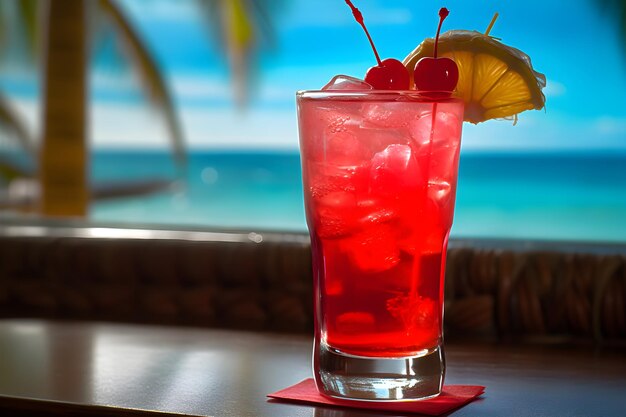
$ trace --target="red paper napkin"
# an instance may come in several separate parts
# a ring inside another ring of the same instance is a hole
[[[312,404],[337,406],[362,409],[392,411],[407,413],[416,413],[437,416],[463,406],[482,394],[486,390],[484,386],[464,385],[452,385],[444,386],[442,393],[437,397],[425,400],[415,401],[382,402],[349,400],[327,397],[319,393],[312,378],[308,378],[295,385],[268,395],[268,397],[275,399]]]

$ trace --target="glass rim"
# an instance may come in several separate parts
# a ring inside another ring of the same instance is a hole
[[[429,91],[407,90],[298,90],[296,93],[296,99],[318,100],[331,99],[340,99],[366,101],[381,101],[379,100],[392,101],[402,99],[410,101],[449,102],[464,102],[454,92],[444,91]]]

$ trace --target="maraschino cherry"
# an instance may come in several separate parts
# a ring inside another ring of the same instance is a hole
[[[390,90],[405,90],[409,89],[410,83],[410,76],[405,66],[398,60],[392,58],[388,58],[381,61],[372,39],[364,23],[362,13],[352,4],[351,0],[345,0],[346,4],[350,7],[356,21],[361,25],[365,32],[374,52],[378,65],[370,68],[367,72],[364,80],[375,89]]]
[[[444,19],[448,16],[449,12],[446,8],[440,8],[439,15],[440,18],[434,45],[434,57],[423,57],[417,62],[414,71],[414,81],[417,90],[434,92],[439,91],[452,92],[457,85],[459,74],[458,68],[455,62],[451,59],[437,56],[440,31]]]

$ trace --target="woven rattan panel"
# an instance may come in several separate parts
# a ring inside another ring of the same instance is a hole
[[[446,285],[446,309],[445,318],[447,327],[452,334],[465,334],[504,338],[520,336],[532,337],[538,339],[580,338],[585,339],[592,338],[597,341],[626,339],[626,256],[542,251],[520,251],[461,248],[451,250],[448,255]]]
[[[276,331],[309,332],[312,328],[312,285],[309,246],[305,239],[271,239],[260,242],[223,242],[176,240],[122,239],[0,236],[0,317],[38,317],[68,319],[117,321],[241,328]],[[452,242],[447,261],[445,322],[447,335],[493,339],[514,338],[557,339],[562,338],[601,341],[626,340],[626,256],[622,254],[587,253],[580,251],[481,248]]]

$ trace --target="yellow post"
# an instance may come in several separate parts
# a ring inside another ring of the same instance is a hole
[[[48,0],[46,6],[45,48],[43,81],[42,138],[39,161],[39,177],[41,189],[40,211],[43,215],[54,216],[86,216],[88,212],[89,193],[88,174],[87,106],[88,82],[88,42],[87,13],[88,1],[80,0]]]

